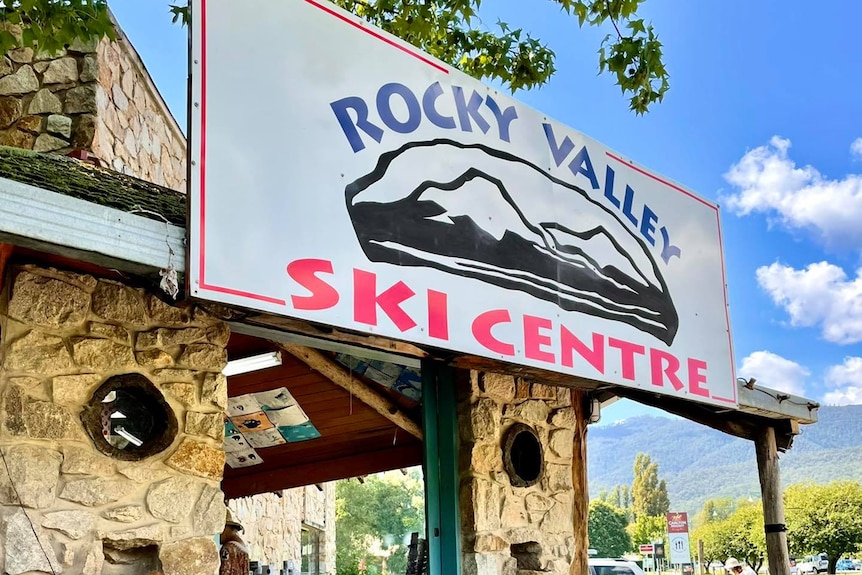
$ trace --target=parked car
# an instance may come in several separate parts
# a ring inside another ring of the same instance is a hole
[[[836,568],[837,571],[850,571],[855,570],[855,567],[853,561],[845,558],[846,559],[841,559],[837,561]]]
[[[799,562],[797,566],[800,575],[824,573],[828,570],[828,557],[824,552],[816,555],[804,557],[802,562]]]
[[[617,559],[599,558],[588,558],[588,562],[590,575],[645,575],[644,571],[634,562]]]
[[[853,565],[854,570],[862,570],[862,560],[856,559],[852,559]]]

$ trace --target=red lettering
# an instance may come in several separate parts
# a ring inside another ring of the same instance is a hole
[[[552,320],[524,314],[523,319],[525,351],[525,355],[527,358],[554,364],[556,358],[552,353],[542,350],[542,346],[548,346],[552,343],[550,336],[541,334],[539,330],[548,330],[552,329]]]
[[[635,344],[614,338],[608,338],[608,346],[619,349],[620,350],[622,365],[622,378],[629,380],[635,380],[635,367],[634,358],[635,354],[645,355],[645,350],[644,346]]]
[[[376,274],[354,268],[354,317],[355,321],[374,326],[377,326],[377,306],[386,314],[399,330],[403,332],[416,326],[416,323],[399,305],[416,294],[401,280],[381,293],[377,294]]]
[[[515,356],[515,349],[513,345],[501,341],[495,338],[491,332],[494,326],[503,323],[509,323],[511,320],[508,310],[492,310],[483,313],[475,318],[472,324],[472,333],[477,342],[484,346],[488,350],[502,355],[511,356]]]
[[[448,323],[448,307],[447,294],[429,289],[427,293],[428,321],[428,333],[430,337],[445,340],[449,340]]]
[[[671,384],[677,392],[684,388],[684,384],[677,375],[680,365],[678,358],[671,354],[658,349],[650,348],[650,358],[652,381],[653,386],[663,387],[664,383],[664,376],[666,375]]]
[[[709,392],[707,388],[702,386],[707,380],[706,374],[702,372],[707,369],[707,364],[705,361],[689,358],[688,361],[688,369],[689,391],[693,394],[705,397],[709,397]]]
[[[311,295],[305,296],[292,295],[291,299],[293,308],[299,310],[323,310],[335,306],[339,300],[338,291],[315,274],[322,273],[334,274],[331,261],[319,259],[302,259],[291,262],[287,267],[287,272],[293,280],[309,291]]]
[[[588,347],[576,336],[564,326],[560,326],[560,337],[561,359],[563,365],[567,367],[574,367],[574,356],[573,351],[575,351],[594,368],[599,372],[603,374],[605,370],[604,363],[605,356],[604,351],[604,335],[596,333],[592,333],[592,350]]]

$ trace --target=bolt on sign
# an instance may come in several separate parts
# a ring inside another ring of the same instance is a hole
[[[469,77],[326,2],[315,0],[194,0],[193,15],[189,289],[192,296],[395,339],[724,406],[737,404],[718,207],[687,189],[640,166],[582,134]]]

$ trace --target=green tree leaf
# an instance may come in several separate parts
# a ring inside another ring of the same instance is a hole
[[[595,500],[590,503],[588,517],[589,547],[596,549],[599,555],[603,557],[620,557],[632,549],[631,540],[626,530],[628,521],[625,512],[601,500]]]

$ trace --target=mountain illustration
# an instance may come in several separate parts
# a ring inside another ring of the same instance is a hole
[[[611,210],[590,198],[584,190],[548,175],[543,169],[510,154],[484,146],[441,139],[411,143],[381,155],[374,170],[345,187],[347,209],[359,242],[369,260],[391,264],[428,267],[526,293],[555,304],[565,310],[626,323],[671,345],[678,329],[678,315],[665,281],[646,245]]]

